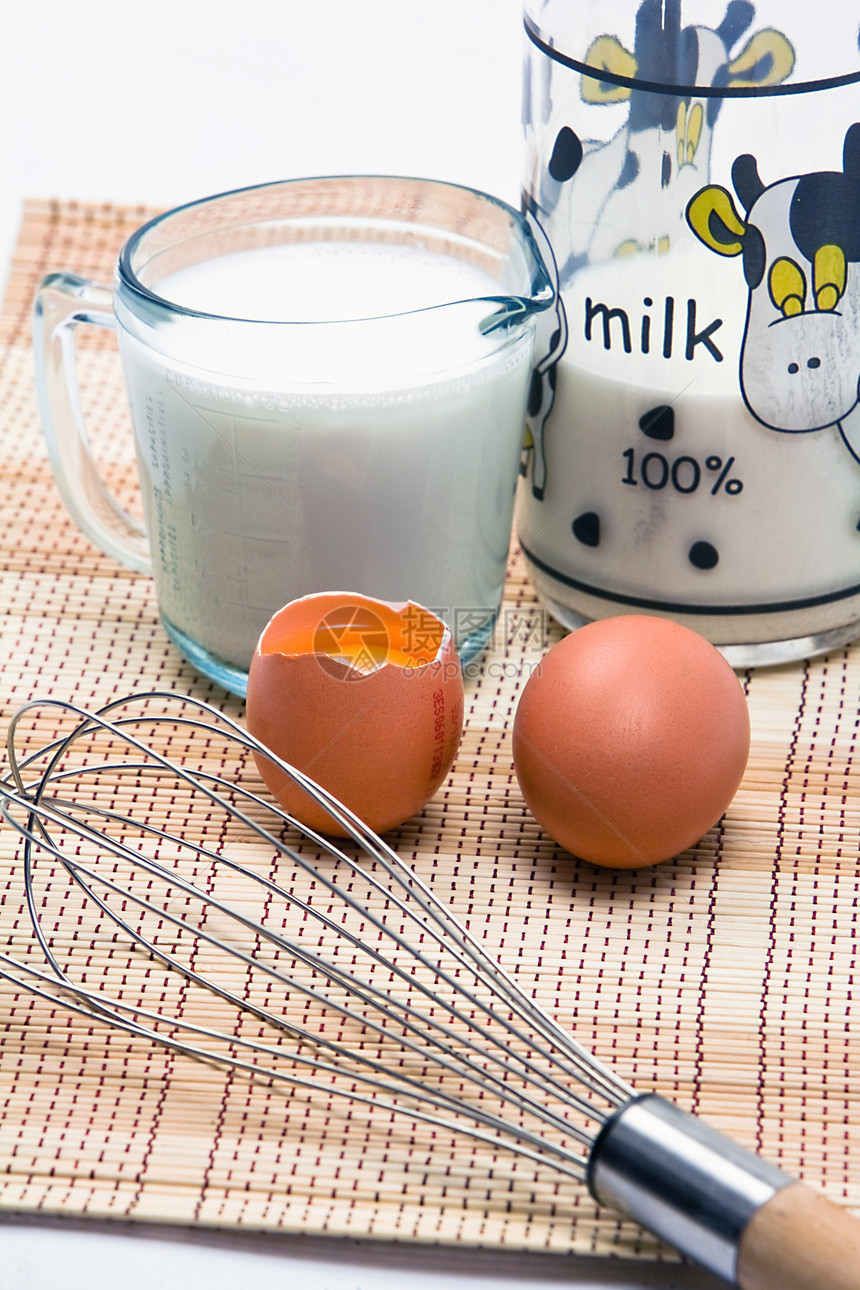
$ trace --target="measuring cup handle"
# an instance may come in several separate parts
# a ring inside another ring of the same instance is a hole
[[[115,328],[111,289],[69,273],[53,273],[42,280],[35,299],[34,354],[40,410],[47,449],[56,484],[67,509],[82,531],[104,552],[126,566],[145,573],[151,573],[150,549],[143,525],[122,507],[103,481],[93,456],[81,408],[75,358],[74,331],[79,323]]]

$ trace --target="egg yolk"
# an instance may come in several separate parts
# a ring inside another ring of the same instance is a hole
[[[289,655],[320,654],[338,660],[359,671],[370,672],[385,664],[393,664],[405,668],[417,668],[437,659],[446,628],[441,620],[412,604],[397,606],[376,602],[371,606],[346,597],[320,616],[319,606],[298,602],[272,620],[260,640],[260,653]]]

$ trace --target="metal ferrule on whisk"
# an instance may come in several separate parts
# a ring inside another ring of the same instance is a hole
[[[780,1190],[794,1181],[787,1175],[658,1095],[647,1094],[630,1101],[607,1121],[593,1144],[588,1170],[588,1184],[595,1199],[636,1221],[710,1271],[737,1285],[738,1251],[742,1235],[753,1215]]]

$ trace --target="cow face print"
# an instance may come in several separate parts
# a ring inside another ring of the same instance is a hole
[[[842,172],[819,172],[779,180],[767,187],[760,179],[755,159],[748,155],[737,159],[731,175],[744,212],[738,212],[732,194],[720,186],[706,186],[693,197],[686,212],[690,226],[704,244],[721,256],[742,256],[750,296],[740,362],[740,382],[744,399],[752,415],[765,426],[782,433],[804,433],[838,427],[849,453],[860,463],[860,155],[860,123],[853,124],[844,137]]]

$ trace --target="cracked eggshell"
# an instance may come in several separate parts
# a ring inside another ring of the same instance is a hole
[[[513,732],[513,764],[526,804],[543,829],[566,851],[601,866],[635,868],[665,861],[696,843],[726,812],[740,784],[749,756],[750,726],[747,702],[737,676],[719,651],[699,634],[666,618],[625,614],[587,624],[553,646],[524,686],[516,711]]]
[[[462,734],[464,709],[462,673],[450,631],[436,615],[414,603],[395,604],[349,593],[323,593],[292,602],[274,615],[260,637],[250,668],[245,722],[250,733],[281,758],[326,788],[376,833],[392,829],[423,808],[441,786],[455,759]],[[259,773],[282,807],[304,824],[321,833],[343,836],[344,829],[280,768],[263,755],[254,754]]]

